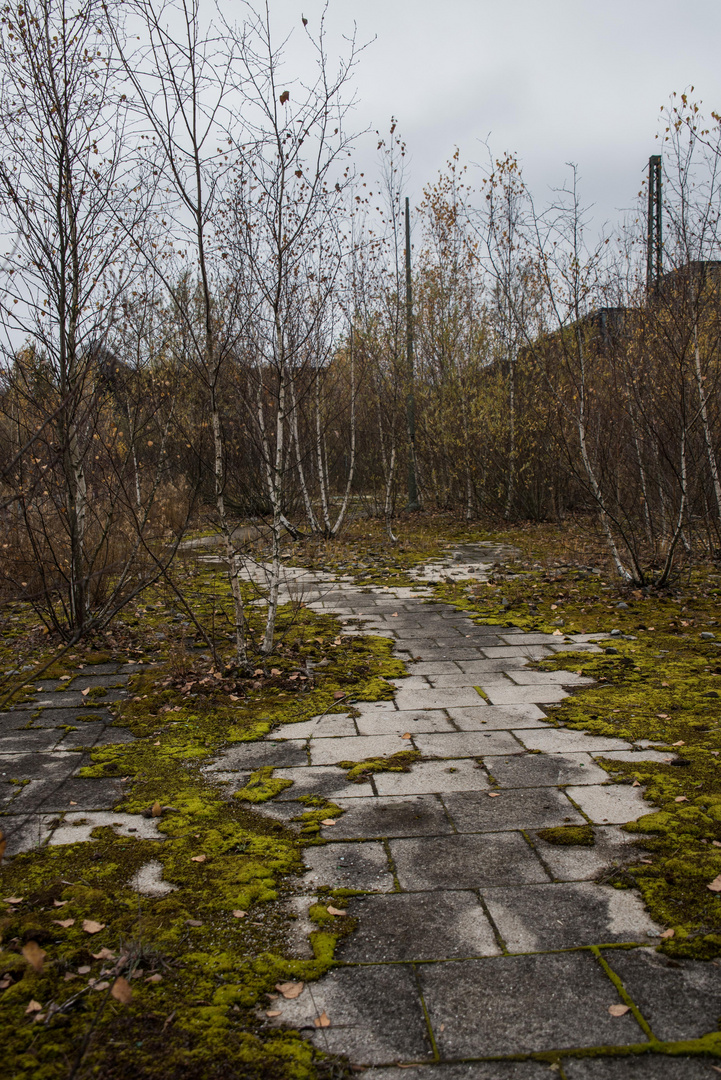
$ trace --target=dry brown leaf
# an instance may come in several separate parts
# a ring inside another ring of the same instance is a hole
[[[669,939],[673,937],[675,933],[675,929],[671,928],[660,934],[660,939]]]
[[[208,857],[204,854],[202,854],[197,856],[191,857],[191,861],[202,863],[206,861]]]
[[[634,780],[631,786],[634,787],[640,786],[640,782],[638,780]]]
[[[64,901],[54,900],[52,905],[56,908],[59,908],[65,906],[70,901]]]
[[[111,992],[111,996],[116,1000],[122,1004],[129,1004],[132,998],[133,992],[131,987],[127,980],[122,976],[118,976],[112,986]]]
[[[411,739],[411,733],[404,733],[401,737],[404,739]]]
[[[320,1016],[314,1019],[313,1023],[316,1028],[325,1028],[330,1027],[331,1024],[330,1020],[325,1011],[323,1011]]]
[[[115,955],[112,951],[105,947],[104,947],[97,953],[91,954],[94,959],[115,959]]]
[[[3,990],[7,988],[12,985],[12,980],[8,977],[0,979],[0,990]]]
[[[81,965],[77,970],[78,974],[83,975],[88,974],[91,970],[91,965]]]
[[[46,951],[41,948],[36,941],[32,940],[26,943],[22,948],[22,954],[25,959],[33,968],[37,972],[41,972],[43,967],[44,962],[46,955]]]
[[[87,696],[88,695],[90,691],[90,687],[87,687],[81,691],[81,695],[83,696]]]
[[[155,984],[162,982],[162,975],[158,973],[154,973],[145,979],[145,982]]]
[[[618,1017],[625,1015],[629,1011],[630,1007],[627,1005],[617,1004],[609,1006],[608,1012],[609,1012],[611,1016]]]
[[[328,818],[323,820],[322,819],[321,824],[325,826],[333,826],[337,824],[337,820]]]
[[[162,807],[160,803],[156,800],[153,804],[151,810],[151,817],[160,817],[162,814]]]
[[[336,691],[333,695],[334,700],[339,700],[345,697],[346,696],[345,692],[340,691]]]
[[[275,676],[276,677],[281,675],[282,674],[281,670],[276,668],[272,668],[271,671],[271,676]]]
[[[270,1018],[273,1018],[281,1015],[281,1010],[270,1010],[266,1012],[266,1016]]]
[[[91,981],[89,984],[93,990],[98,991],[102,991],[108,989],[111,985],[109,981],[103,981],[97,982]]]
[[[93,920],[85,919],[82,924],[82,927],[85,932],[89,934],[95,934],[101,931],[106,925]]]
[[[12,904],[18,904],[22,902],[23,898],[21,897],[8,897],[4,898],[4,902]]]
[[[339,909],[329,904],[327,908],[328,913],[334,916],[345,916],[348,912],[344,909]]]
[[[33,999],[29,1003],[25,1011],[25,1015],[41,1011],[43,1007],[40,1003]]]
[[[671,685],[666,681],[662,681],[661,686],[667,688]]]
[[[291,1000],[297,998],[301,993],[304,987],[304,981],[300,981],[298,982],[288,982],[276,984],[275,989],[277,989],[283,998]]]
[[[61,926],[61,927],[66,928],[72,927],[75,923],[75,919],[71,918],[64,920],[53,920],[54,923]]]
[[[682,795],[680,796],[675,797],[674,801],[677,803],[685,802],[689,801],[687,796]]]
[[[561,630],[557,629],[552,632],[554,637],[555,636],[562,636],[563,632]]]
[[[716,847],[721,847],[721,843],[720,841],[714,840],[713,842],[712,840],[712,845]]]
[[[237,909],[232,911],[232,914],[234,917],[239,919],[247,917],[247,912]]]
[[[707,885],[707,887],[710,891],[717,892],[721,892],[721,874],[719,874],[714,880]]]
[[[500,797],[500,793],[496,792],[490,792],[489,791],[488,796],[489,797],[495,798],[496,797]]]
[[[186,919],[186,925],[193,927],[200,927],[203,925],[202,921],[194,919]]]
[[[672,744],[674,746],[684,746],[685,744],[686,743],[682,740],[680,740]]]

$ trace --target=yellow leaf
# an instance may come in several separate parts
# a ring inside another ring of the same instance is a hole
[[[313,1023],[316,1028],[325,1028],[330,1027],[331,1021],[324,1010],[320,1015],[320,1016],[314,1019]]]
[[[91,934],[95,934],[101,931],[106,925],[93,920],[85,919],[82,924],[82,927],[85,932]]]
[[[23,956],[29,964],[33,967],[36,972],[41,972],[43,967],[46,951],[41,948],[36,941],[32,940],[26,943],[21,950]]]
[[[300,995],[304,987],[304,983],[302,980],[298,982],[287,982],[276,984],[275,989],[286,999],[295,999]]]
[[[113,984],[111,991],[111,996],[116,1000],[122,1004],[127,1004],[131,1001],[133,994],[131,986],[123,976],[119,976]]]

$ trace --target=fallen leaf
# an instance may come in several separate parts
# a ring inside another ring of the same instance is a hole
[[[685,745],[685,742],[682,740],[680,740],[672,744],[674,746],[681,746]]]
[[[300,981],[298,982],[288,982],[276,984],[275,989],[277,989],[283,998],[291,1000],[297,998],[301,993],[304,987],[304,981]]]
[[[129,1004],[132,998],[133,993],[130,985],[126,979],[122,976],[118,976],[112,986],[111,992],[111,996],[116,1000],[122,1004]]]
[[[53,906],[57,908],[59,908],[64,906],[70,901],[64,901],[54,900],[53,902]]]
[[[54,923],[61,926],[63,928],[67,928],[72,927],[75,923],[75,919],[71,918],[64,920],[53,920]]]
[[[0,990],[3,990],[7,988],[12,984],[12,980],[7,977],[0,980]]]
[[[194,919],[186,919],[186,925],[193,927],[200,927],[203,925],[202,921]]]
[[[91,970],[91,965],[82,965],[77,970],[78,974],[83,975],[88,974]]]
[[[338,909],[331,905],[328,905],[327,909],[328,913],[334,916],[345,916],[347,913],[347,911],[343,909]]]
[[[72,972],[67,972],[63,977],[66,982],[74,979],[78,977],[77,976],[76,974]]]
[[[345,697],[346,696],[345,692],[340,691],[336,691],[333,695],[334,700],[339,700]]]
[[[266,1016],[270,1018],[273,1018],[281,1015],[281,1010],[270,1010],[266,1012]]]
[[[230,693],[229,698],[230,700],[235,702],[241,699],[237,696]]]
[[[154,973],[145,979],[145,982],[155,984],[162,982],[162,975],[158,973]]]
[[[610,1005],[608,1011],[613,1017],[619,1017],[625,1015],[629,1011],[630,1007],[626,1005],[618,1004]]]
[[[721,847],[721,842],[716,840],[713,840],[712,843],[713,846],[717,847]]]
[[[43,967],[46,951],[41,948],[36,941],[32,940],[26,943],[21,950],[24,958],[33,968],[37,972],[41,972]]]
[[[663,719],[668,719],[669,717],[669,715],[668,714],[664,714],[658,713],[660,714],[656,714],[657,717]]]
[[[673,937],[675,933],[675,929],[671,928],[660,934],[660,939],[669,939]]]
[[[412,737],[411,734],[412,733],[404,733],[402,736],[403,739],[409,739]]]
[[[33,998],[28,1005],[25,1011],[25,1015],[27,1015],[36,1012],[40,1012],[42,1009],[42,1005]]]
[[[160,803],[156,800],[153,804],[151,810],[151,817],[160,817],[162,814],[162,807]]]
[[[202,863],[206,861],[208,857],[204,854],[202,854],[197,856],[191,857],[191,861]]]
[[[640,786],[640,782],[638,780],[634,780],[631,786],[634,787]]]
[[[94,920],[86,919],[83,922],[82,927],[85,932],[91,934],[95,934],[101,931],[105,926],[105,925]]]
[[[91,988],[96,991],[102,991],[108,989],[111,985],[109,981],[102,981],[100,982],[96,982],[92,984]]]
[[[392,613],[391,617],[398,617],[398,612],[394,612],[396,613]]]
[[[290,93],[286,90],[281,93],[279,100],[280,104],[284,104],[288,102],[290,97]]]
[[[8,897],[4,898],[4,902],[12,904],[18,904],[22,902],[23,898],[21,897]]]
[[[281,669],[273,668],[271,670],[271,675],[274,676],[280,676],[282,673]]]
[[[662,687],[667,688],[671,685],[668,682],[664,681],[661,684]]]
[[[445,1023],[441,1023],[439,1031],[440,1030],[441,1032],[445,1030]]]
[[[685,802],[689,801],[687,797],[682,795],[681,796],[677,796],[674,800],[676,803]]]
[[[495,798],[496,797],[500,797],[500,793],[496,792],[490,792],[489,791],[488,796],[489,797]]]
[[[321,824],[325,826],[333,826],[337,824],[336,820],[327,818],[327,819],[322,819]]]
[[[248,915],[245,911],[238,909],[232,911],[232,915],[236,918],[240,919],[244,918]]]
[[[721,892],[721,874],[719,874],[712,882],[707,885],[707,887],[710,891],[717,892]]]
[[[313,1023],[316,1028],[325,1028],[330,1027],[331,1022],[325,1011],[323,1011],[320,1016],[314,1019]]]
[[[554,637],[555,636],[562,636],[563,632],[559,629],[557,629],[552,632]]]
[[[91,954],[94,959],[109,959],[107,960],[115,959],[115,955],[112,951],[105,947],[103,947],[99,952],[95,954]]]

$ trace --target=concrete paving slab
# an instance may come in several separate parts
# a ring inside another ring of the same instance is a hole
[[[396,695],[396,703],[398,708],[404,710],[446,709],[447,708],[469,706],[479,706],[483,705],[483,699],[473,687],[452,687],[441,690],[434,690],[430,688],[426,690],[412,690],[406,691],[400,690]]]
[[[552,684],[560,684],[564,686],[584,686],[591,685],[596,681],[592,678],[587,676],[581,676],[573,672],[561,670],[549,672],[539,671],[532,671],[521,669],[511,669],[508,673],[509,678],[519,685],[535,685],[540,686]]]
[[[590,953],[559,953],[530,956],[503,957],[424,965],[418,969],[423,993],[441,1058],[505,1055],[511,1046],[516,1054],[570,1048],[625,1045],[647,1041],[630,1012],[621,1017],[612,1017],[607,1010],[610,1005],[621,1003],[617,992]]]
[[[415,763],[409,772],[383,772],[375,774],[374,783],[379,796],[398,795],[430,794],[442,792],[485,790],[488,786],[488,779],[484,770],[471,759],[455,759],[453,763],[432,761]]]
[[[607,786],[590,785],[583,787],[579,786],[567,787],[566,792],[588,817],[593,823],[602,824],[612,823],[621,824],[634,820],[640,816],[652,812],[652,806],[645,801],[639,789],[623,784],[614,784]]]
[[[536,727],[548,727],[544,712],[535,704],[485,706],[481,708],[450,708],[448,713],[452,720],[461,730],[472,731],[488,728],[511,730],[515,728]]]
[[[601,943],[646,943],[663,929],[651,920],[638,894],[593,883],[529,885],[521,888],[482,889],[482,894],[491,916],[509,951],[525,953],[585,946]]]
[[[616,761],[633,764],[651,761],[668,764],[673,760],[674,755],[670,753],[647,749],[637,750],[632,750],[620,751],[596,752],[592,755],[596,758],[606,758]]]
[[[718,1067],[714,1069],[712,1059],[645,1053],[632,1056],[610,1056],[595,1058],[564,1059],[563,1066],[567,1080],[711,1080],[718,1077]]]
[[[408,670],[413,674],[417,675],[432,676],[444,674],[451,674],[459,672],[459,665],[452,661],[434,661],[429,662],[419,662],[410,664]]]
[[[459,833],[495,832],[522,829],[534,829],[560,826],[566,824],[585,824],[585,820],[575,809],[563,793],[552,787],[537,788],[490,790],[497,797],[491,798],[488,792],[472,792],[444,795],[443,801]]]
[[[18,755],[30,752],[49,751],[53,749],[62,738],[64,733],[52,728],[38,730],[34,729],[20,730],[10,733],[0,734],[0,755]]]
[[[281,1012],[275,1023],[299,1029],[310,1029],[313,1043],[328,1053],[347,1055],[356,1064],[388,1063],[395,1061],[432,1059],[432,1052],[413,970],[407,965],[375,965],[370,967],[352,967],[333,970],[322,980],[305,989],[297,999],[274,1002]],[[314,1029],[313,1022],[323,1011],[330,1020],[330,1028]]]
[[[432,675],[427,677],[426,685],[430,684],[433,689],[445,689],[451,687],[473,687],[479,684],[479,678],[477,674],[473,674],[456,671],[456,673]],[[499,679],[505,680],[507,676],[502,672],[489,674],[497,674]],[[488,672],[485,677],[488,678]]]
[[[274,773],[274,778],[285,778],[293,781],[293,786],[282,792],[276,797],[276,801],[295,801],[302,795],[316,795],[332,800],[338,797],[353,798],[373,796],[373,790],[369,783],[354,783],[348,781],[346,771],[334,766],[322,766],[320,767],[303,767],[283,769],[277,769]]]
[[[431,710],[427,711],[412,710],[408,711],[383,712],[358,718],[356,722],[361,735],[388,734],[395,734],[402,735],[406,733],[413,734],[439,732],[453,732],[455,728],[442,710]]]
[[[304,854],[305,863],[308,868],[303,880],[307,888],[314,889],[321,884],[337,888],[350,888],[363,890],[389,892],[395,887],[383,844],[375,841],[361,843],[334,843],[306,848]]]
[[[546,753],[571,753],[577,751],[590,753],[595,752],[625,750],[631,749],[631,745],[626,741],[613,737],[588,735],[581,731],[558,728],[548,726],[543,730],[532,731],[519,736],[529,749],[541,750]]]
[[[310,745],[311,761],[313,765],[328,765],[347,760],[352,761],[361,761],[372,757],[389,756],[409,748],[408,740],[403,740],[399,735],[379,735],[377,736],[363,736],[332,738],[311,740]]]
[[[75,753],[71,754],[54,751],[50,752],[22,753],[14,755],[0,754],[0,778],[12,778],[54,780],[58,783],[70,775],[80,766],[88,763],[88,759],[83,755]]]
[[[8,859],[17,854],[43,846],[51,834],[51,823],[57,819],[51,814],[32,814],[24,816],[5,816],[2,821],[2,828],[6,841],[5,858]]]
[[[390,847],[401,888],[405,890],[472,889],[495,885],[516,885],[548,881],[548,876],[536,856],[519,833],[506,832],[480,835],[454,835],[446,837],[390,840]]]
[[[298,740],[310,738],[345,737],[352,737],[358,734],[352,717],[346,713],[340,713],[314,717],[307,721],[281,725],[273,730],[271,737]]]
[[[491,1062],[481,1062],[411,1067],[405,1066],[402,1075],[398,1068],[372,1069],[366,1073],[365,1080],[552,1080],[553,1074],[549,1072],[549,1064],[530,1061],[504,1061],[496,1060]]]
[[[488,918],[474,893],[461,891],[444,891],[425,895],[421,901],[416,894],[401,893],[373,896],[360,900],[349,900],[346,906],[349,913],[360,921],[355,933],[343,941],[338,953],[339,959],[346,962],[376,963],[391,961],[424,961],[466,957],[499,955],[501,951]]]
[[[335,803],[346,811],[332,828],[332,839],[338,839],[435,835],[453,832],[453,828],[438,797],[434,795],[413,795],[409,796],[373,797],[362,799],[336,799]]]
[[[123,786],[119,780],[107,778],[78,778],[72,776],[59,784],[49,781],[38,780],[26,785],[13,803],[13,812],[38,811],[49,813],[71,810],[75,807],[84,810],[98,810],[109,809],[116,805],[123,797]]]
[[[91,840],[91,832],[98,827],[113,827],[116,834],[141,839],[163,840],[163,836],[158,831],[159,819],[145,818],[141,815],[102,811],[91,811],[89,812],[71,812],[64,815],[62,822],[51,834],[49,842],[50,846],[69,844]]]
[[[522,669],[528,664],[528,658],[524,656],[507,656],[502,658],[491,659],[487,658],[482,659],[462,660],[458,662],[457,667],[465,673],[476,674],[503,673],[511,670]]]
[[[718,1029],[721,1012],[721,968],[714,964],[691,960],[672,960],[650,948],[629,951],[604,950],[604,958],[623,982],[625,988],[644,1016],[656,1037],[665,1041],[694,1039]]]
[[[455,732],[447,734],[420,734],[414,738],[414,744],[424,755],[441,758],[457,758],[504,754],[508,755],[525,753],[524,749],[510,732],[502,730],[474,731]]]
[[[505,758],[499,756],[488,762],[487,768],[501,788],[538,787],[555,787],[559,785],[597,784],[605,782],[608,778],[607,773],[595,763],[591,755],[583,753],[565,754],[545,754],[530,753],[522,755]],[[519,737],[524,738],[523,733],[519,732]]]
[[[561,685],[526,686],[516,686],[485,680],[481,677],[480,685],[487,695],[493,705],[528,703],[547,704],[560,702],[568,695]]]
[[[308,756],[305,741],[300,739],[289,739],[284,741],[271,740],[237,744],[231,746],[216,758],[204,771],[211,775],[215,772],[229,772],[236,771],[250,772],[265,766],[272,766],[276,768],[290,767],[308,765]]]
[[[486,659],[494,659],[521,658],[527,660],[539,660],[551,655],[551,651],[547,646],[535,645],[537,646],[530,645],[526,646],[520,645],[496,646],[483,647],[483,654]]]
[[[555,845],[543,840],[535,834],[531,834],[532,843],[554,878],[559,881],[579,881],[596,879],[601,873],[636,862],[641,858],[648,857],[639,843],[639,838],[611,826],[596,826],[594,830],[595,841],[594,846]]]

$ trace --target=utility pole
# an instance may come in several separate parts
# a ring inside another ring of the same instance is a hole
[[[412,284],[411,268],[410,220],[409,197],[405,198],[405,258],[406,280],[406,337],[408,386],[407,405],[407,419],[409,439],[408,482],[408,510],[415,511],[419,509],[416,469],[415,438],[414,356]]]
[[[648,188],[647,249],[647,291],[649,295],[658,293],[663,270],[662,207],[662,160],[660,155],[652,155],[649,159]]]

